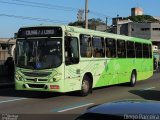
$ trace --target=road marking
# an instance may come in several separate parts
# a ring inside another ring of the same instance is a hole
[[[13,99],[4,101],[0,101],[0,104],[5,103],[16,101],[27,99],[29,98],[20,98],[18,99]]]
[[[93,103],[87,103],[89,104],[85,104],[73,107],[65,109],[58,111],[59,112],[63,112],[75,109],[87,106],[95,104]]]
[[[150,88],[145,88],[140,90],[140,91],[144,91],[149,90],[156,88],[157,87],[148,87]]]

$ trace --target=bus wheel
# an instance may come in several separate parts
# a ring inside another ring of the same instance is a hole
[[[80,92],[80,96],[86,96],[90,93],[91,89],[91,85],[90,78],[88,76],[84,76],[82,83],[82,84]]]
[[[134,72],[132,72],[130,80],[130,86],[133,87],[135,86],[137,80],[136,75],[136,73]]]

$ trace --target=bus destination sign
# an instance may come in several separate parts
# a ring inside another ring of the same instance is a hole
[[[26,36],[36,36],[41,35],[39,36],[44,35],[53,35],[55,33],[54,30],[54,29],[50,30],[27,30],[25,31],[26,33],[25,32]]]
[[[18,37],[20,38],[29,37],[62,37],[62,28],[58,27],[32,27],[30,28],[21,28],[18,33]]]

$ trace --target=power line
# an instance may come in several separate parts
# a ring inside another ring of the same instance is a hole
[[[13,15],[5,14],[1,13],[0,16],[10,17],[15,18],[22,19],[31,20],[40,21],[54,23],[68,23],[68,21],[62,21],[49,19],[39,18],[29,17],[25,16],[21,16]]]
[[[0,3],[6,4],[10,4],[15,5],[24,6],[35,7],[39,8],[52,9],[57,10],[70,11],[74,11],[70,9],[66,9],[59,7],[52,7],[39,5],[29,4],[20,3],[14,2],[9,2],[3,1],[1,0]]]
[[[56,5],[43,3],[37,2],[33,2],[22,0],[13,0],[11,1],[16,1],[25,3],[29,3],[37,5],[38,4],[43,6],[47,6],[59,8],[63,8],[68,10],[75,11],[80,10],[77,8],[69,7]]]
[[[75,8],[71,7],[61,6],[50,4],[43,3],[37,2],[32,2],[24,0],[13,0],[11,1],[16,1],[26,3],[36,4],[37,5],[38,4],[44,6],[48,6],[52,7],[61,8],[67,9],[73,11],[78,11],[79,9],[80,8]],[[90,13],[94,15],[99,16],[106,18],[107,17],[108,18],[112,18],[109,16],[107,16],[104,14],[94,11],[91,10]]]
[[[38,2],[32,2],[24,0],[11,0],[13,1],[17,1],[15,2],[9,2],[1,0],[0,1],[0,3],[7,4],[15,5],[32,7],[41,8],[46,9],[50,9],[59,10],[71,12],[76,12],[80,9],[76,8],[68,7],[55,5],[51,4],[42,3]],[[92,14],[96,16],[103,17],[101,18],[106,18],[106,17],[110,19],[111,19],[111,17],[95,11],[90,10],[90,12],[89,10],[90,14]]]
[[[104,14],[94,11],[90,11],[91,14],[102,17],[102,18],[106,18],[107,16],[108,19],[112,19],[112,17],[110,16],[108,16]]]

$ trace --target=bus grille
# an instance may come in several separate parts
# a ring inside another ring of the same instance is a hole
[[[43,84],[29,84],[27,85],[31,88],[44,88],[45,85]]]
[[[45,79],[27,79],[27,81],[40,82],[47,82],[49,80]]]
[[[40,73],[36,72],[22,72],[25,76],[36,77],[45,77],[51,74],[51,72],[38,72]]]

